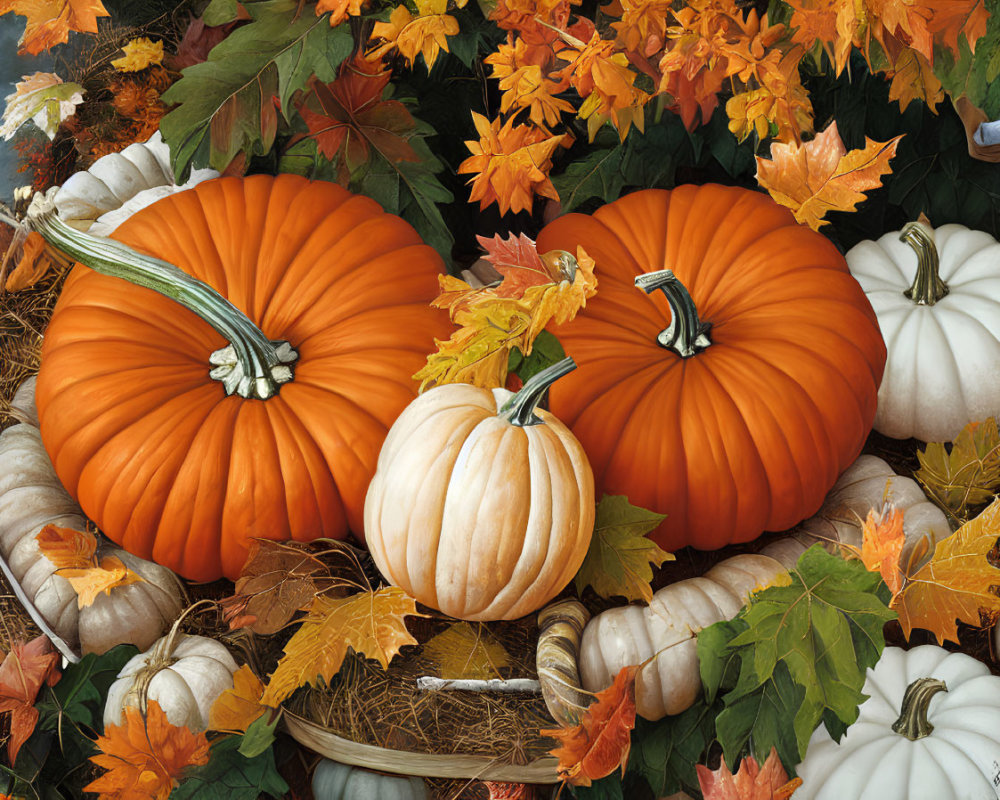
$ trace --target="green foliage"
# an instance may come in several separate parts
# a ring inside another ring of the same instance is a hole
[[[1000,33],[1000,2],[986,2],[987,7],[992,6],[986,34],[976,43],[976,53],[972,53],[964,35],[959,38],[959,53],[957,57],[947,48],[939,47],[935,48],[934,72],[941,81],[944,89],[954,98],[965,94],[973,104],[983,109],[991,121],[1000,118]]]
[[[632,739],[627,771],[644,779],[656,797],[666,797],[681,791],[697,795],[699,788],[695,765],[703,762],[704,755],[715,738],[715,717],[721,710],[721,702],[710,705],[701,700],[682,713],[653,722],[637,717]]]
[[[547,367],[560,361],[565,358],[565,353],[560,342],[553,334],[546,330],[542,330],[532,344],[531,354],[525,357],[517,347],[510,352],[508,360],[508,372],[513,372],[525,382],[530,378]]]
[[[774,745],[783,763],[790,768],[801,761],[814,728],[826,718],[835,733],[856,719],[867,667],[875,665],[884,645],[882,626],[896,615],[887,608],[888,593],[878,574],[869,572],[859,560],[847,561],[827,553],[817,544],[802,555],[787,586],[772,586],[756,595],[735,619],[708,627],[698,634],[698,650],[702,679],[709,703],[720,697],[725,707],[716,720],[718,737],[728,763],[736,763],[749,743],[756,754],[768,753]]]
[[[244,736],[225,736],[212,744],[208,763],[187,770],[183,781],[170,793],[171,800],[255,800],[265,795],[281,798],[288,790],[288,786],[277,771],[273,749],[269,747],[250,759],[239,753]]]

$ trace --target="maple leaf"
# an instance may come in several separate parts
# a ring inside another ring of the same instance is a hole
[[[20,748],[33,732],[40,713],[34,706],[37,695],[43,683],[53,686],[59,679],[60,655],[46,636],[40,635],[26,644],[16,641],[0,663],[0,713],[10,712],[10,733],[7,743],[8,765],[14,766]]]
[[[461,174],[476,173],[471,180],[470,202],[479,201],[481,211],[494,202],[498,203],[501,214],[531,210],[534,194],[556,200],[560,199],[548,176],[555,149],[566,140],[566,135],[550,135],[539,127],[517,124],[512,117],[502,126],[499,117],[491,122],[485,117],[472,111],[473,121],[481,139],[464,142],[473,155],[461,163],[457,171]]]
[[[107,771],[85,787],[83,791],[101,794],[98,800],[166,800],[187,767],[206,764],[209,758],[209,743],[204,733],[193,733],[188,728],[172,726],[157,701],[148,700],[145,717],[137,708],[126,706],[124,710],[124,724],[107,726],[103,735],[98,736],[96,743],[101,752],[89,758],[93,763]]]
[[[551,79],[543,72],[541,64],[531,63],[527,43],[519,37],[516,41],[500,45],[497,51],[484,59],[484,63],[492,65],[492,77],[498,79],[502,93],[500,109],[501,114],[507,114],[513,109],[528,109],[530,121],[540,128],[559,124],[562,113],[571,113],[575,110],[569,102],[554,95],[566,89],[565,83]]]
[[[590,585],[599,596],[608,598],[616,595],[625,597],[628,601],[643,600],[650,603],[653,593],[650,584],[652,577],[651,563],[659,567],[666,560],[674,560],[674,556],[663,550],[644,535],[657,527],[666,516],[631,505],[626,496],[604,495],[597,506],[594,531],[586,557],[575,578],[576,591],[581,594],[585,586]]]
[[[210,710],[208,728],[217,731],[244,733],[253,722],[264,714],[267,709],[260,701],[264,688],[263,683],[247,665],[243,665],[233,674],[234,688],[223,691],[216,699]]]
[[[0,16],[11,11],[27,18],[26,29],[19,42],[19,53],[35,55],[56,45],[67,42],[70,31],[97,33],[97,17],[110,16],[100,0],[0,0]]]
[[[876,142],[866,137],[866,145],[863,149],[847,152],[834,121],[811,141],[803,145],[775,142],[771,146],[771,161],[757,156],[757,181],[774,200],[792,210],[797,221],[816,230],[828,222],[822,218],[830,210],[853,211],[866,197],[863,191],[881,186],[881,176],[891,172],[889,161],[894,155],[902,134],[886,142]]]
[[[801,777],[790,780],[773,746],[762,767],[753,756],[745,756],[735,776],[730,772],[724,758],[718,770],[712,770],[700,764],[696,765],[698,780],[705,800],[787,800],[802,783]]]
[[[485,626],[477,624],[475,628],[469,622],[457,622],[425,643],[422,648],[421,656],[436,664],[440,676],[446,678],[479,679],[485,680],[499,677],[499,670],[511,664],[509,654]]]
[[[868,571],[879,571],[893,596],[899,593],[902,586],[903,576],[898,562],[906,539],[903,529],[903,511],[894,507],[891,503],[886,503],[878,513],[872,508],[862,524],[862,540],[861,559]]]
[[[902,592],[893,599],[890,607],[897,611],[904,634],[908,637],[913,628],[918,627],[933,632],[941,643],[950,640],[958,643],[956,620],[978,627],[984,615],[992,620],[1000,614],[1000,598],[991,588],[1000,585],[1000,571],[986,559],[1000,537],[1000,498],[986,508],[979,516],[965,524],[951,536],[937,542],[932,558],[912,576],[908,576]]]
[[[414,17],[403,3],[393,10],[387,23],[375,22],[372,32],[372,39],[384,39],[385,43],[368,53],[369,58],[380,58],[395,48],[411,68],[418,54],[423,55],[426,66],[430,70],[441,50],[449,52],[447,37],[457,35],[459,31],[458,19],[446,14],[431,14]]]
[[[555,738],[563,745],[549,752],[559,760],[558,774],[561,779],[575,786],[590,786],[593,781],[609,775],[620,767],[624,773],[630,747],[630,732],[635,724],[635,678],[640,666],[632,665],[621,669],[611,686],[595,695],[596,700],[585,710],[579,726],[540,730],[541,735]]]
[[[96,555],[97,539],[90,533],[48,524],[35,536],[40,552],[57,567],[56,573],[68,580],[77,594],[79,608],[88,607],[103,592],[109,594],[112,589],[142,581],[142,577],[127,568],[118,556],[107,556],[98,561]]]
[[[5,98],[6,105],[0,127],[0,134],[6,140],[10,140],[20,127],[30,120],[48,136],[51,141],[62,122],[75,114],[76,106],[83,102],[84,88],[77,83],[65,83],[57,74],[37,72],[30,76],[25,76],[15,87],[15,92]]]
[[[942,44],[955,54],[959,54],[959,36],[964,34],[971,53],[975,53],[977,41],[986,34],[990,14],[984,0],[933,0],[933,13],[927,21],[928,28]]]
[[[887,77],[891,77],[889,99],[898,101],[902,113],[913,99],[925,101],[930,110],[935,112],[936,105],[944,100],[944,94],[941,82],[934,73],[931,65],[922,54],[911,48],[904,48],[897,57],[892,69],[887,72]]]
[[[368,0],[319,0],[316,6],[315,13],[317,17],[329,11],[331,15],[329,21],[330,27],[335,27],[339,25],[349,16],[360,16],[362,9],[368,4]]]
[[[426,616],[417,612],[415,601],[398,587],[383,587],[376,591],[367,591],[343,598],[315,597],[301,626],[289,641],[261,699],[262,704],[275,707],[299,687],[307,684],[318,685],[320,680],[329,682],[339,670],[350,646],[357,653],[376,660],[385,668],[403,645],[418,644],[406,629],[404,616]]]
[[[163,41],[154,42],[146,37],[138,37],[128,41],[122,48],[125,56],[111,61],[111,65],[120,72],[137,72],[145,69],[153,65],[158,65],[162,63],[164,56]]]
[[[951,443],[929,443],[924,450],[916,452],[920,466],[913,476],[920,482],[930,499],[954,519],[960,522],[967,521],[969,509],[992,501],[995,490],[1000,489],[1000,433],[996,419],[991,417],[984,421],[969,423]]]

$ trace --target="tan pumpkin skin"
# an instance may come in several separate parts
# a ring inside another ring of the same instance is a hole
[[[500,406],[512,395],[504,389],[486,390],[461,383],[432,388],[410,404],[392,427],[379,458],[377,471],[369,488],[365,506],[365,540],[381,574],[422,603],[454,617],[472,620],[515,619],[538,609],[568,584],[586,556],[594,521],[593,473],[580,445],[561,422],[546,411],[535,411],[544,424],[519,427],[496,415]]]

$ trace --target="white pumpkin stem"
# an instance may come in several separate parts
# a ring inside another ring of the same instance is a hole
[[[58,217],[54,203],[39,193],[35,197],[28,211],[27,222],[50,245],[100,274],[123,279],[136,285],[151,289],[177,302],[197,315],[230,343],[209,355],[210,377],[223,383],[227,395],[236,394],[245,398],[266,399],[276,394],[280,385],[293,379],[292,365],[299,356],[287,341],[272,341],[243,313],[214,289],[170,263],[139,253],[126,245],[108,238],[91,236],[70,227]]]
[[[666,297],[671,309],[671,320],[668,326],[658,334],[657,341],[659,345],[685,358],[693,356],[710,346],[712,342],[708,335],[712,323],[700,320],[696,306],[687,289],[671,270],[666,269],[638,275],[635,279],[635,286],[648,294],[660,288]]]
[[[904,295],[915,303],[922,305],[933,305],[949,293],[949,287],[939,276],[939,255],[934,241],[933,230],[921,221],[915,221],[907,224],[902,230],[899,238],[910,246],[917,253],[918,263],[914,280],[911,286],[904,291]]]
[[[893,731],[908,738],[912,741],[926,737],[933,731],[934,727],[927,719],[928,708],[932,697],[939,692],[948,691],[946,683],[942,680],[928,677],[923,677],[915,680],[906,689],[902,703],[900,716],[891,726]]]
[[[523,427],[540,424],[542,420],[534,412],[544,393],[556,380],[574,370],[577,366],[572,357],[568,357],[542,370],[527,380],[519,391],[505,402],[499,411],[499,415],[504,417],[513,425]]]

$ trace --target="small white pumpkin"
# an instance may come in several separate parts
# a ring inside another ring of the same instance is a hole
[[[894,438],[915,437],[924,441],[949,441],[968,423],[1000,414],[1000,271],[1000,243],[986,233],[950,223],[934,230],[921,223],[912,223],[899,232],[887,233],[876,241],[862,241],[845,255],[850,269],[863,288],[876,313],[887,348],[887,360],[879,394],[874,429]]]
[[[416,777],[383,774],[344,764],[328,759],[322,759],[314,771],[311,788],[316,800],[431,800],[426,784],[422,779]]]
[[[805,758],[796,771],[804,782],[794,795],[797,800],[997,800],[1000,771],[1000,677],[992,676],[984,664],[963,653],[952,653],[933,645],[923,645],[908,651],[888,646],[874,668],[869,669],[863,692],[870,697],[859,707],[859,717],[837,744],[822,725],[813,733]]]
[[[226,647],[217,640],[206,637],[178,633],[176,625],[170,633],[160,639],[148,650],[133,657],[121,670],[109,690],[104,711],[104,724],[122,725],[125,707],[134,707],[144,711],[149,700],[157,701],[172,725],[200,732],[207,728],[212,705],[222,692],[234,687],[234,675],[238,666]]]

